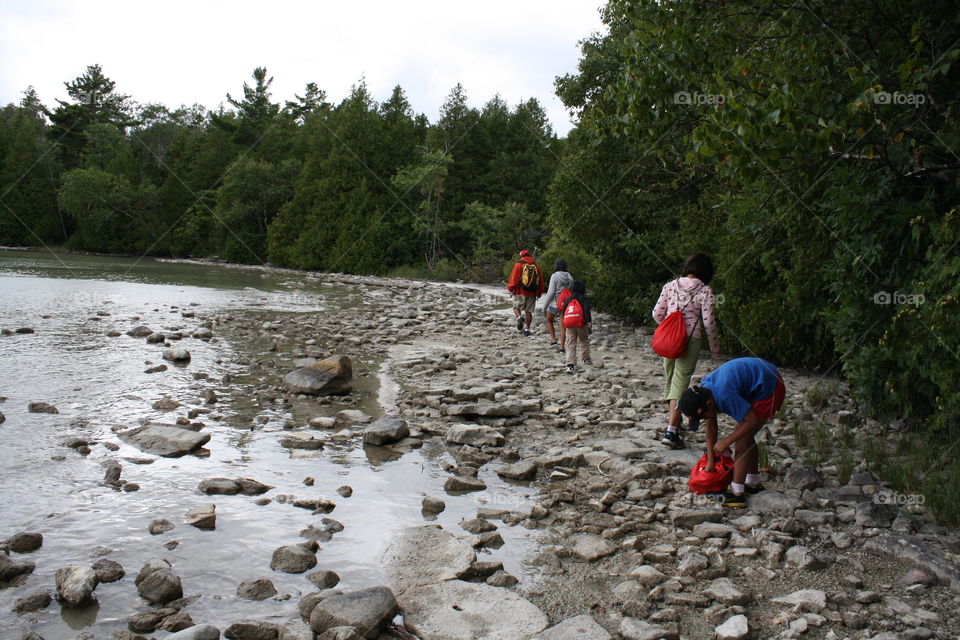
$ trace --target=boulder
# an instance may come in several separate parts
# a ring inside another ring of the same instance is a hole
[[[126,335],[139,338],[143,338],[148,336],[154,333],[152,329],[144,325],[140,325],[126,332]]]
[[[476,447],[487,446],[492,446],[496,447],[503,446],[505,440],[503,435],[497,431],[489,427],[481,425],[461,424],[455,424],[449,428],[446,434],[446,441],[450,444],[465,444]]]
[[[240,485],[234,480],[226,478],[209,478],[201,481],[198,486],[198,490],[203,493],[209,495],[237,495],[240,491]]]
[[[572,537],[570,541],[570,552],[579,559],[588,562],[610,555],[616,551],[617,547],[605,539],[600,536],[592,534],[580,534]]]
[[[451,476],[445,481],[444,490],[451,493],[464,492],[481,491],[487,488],[486,484],[482,481],[476,478],[465,476]]]
[[[531,637],[530,640],[612,640],[612,636],[589,615],[580,615],[567,619]]]
[[[739,613],[729,618],[722,624],[715,628],[715,632],[719,640],[741,640],[750,634],[747,617]]]
[[[216,526],[216,506],[212,504],[207,505],[203,505],[189,509],[185,515],[185,524],[190,525],[202,530],[213,530]]]
[[[236,592],[238,597],[249,600],[258,601],[264,600],[277,594],[277,591],[271,580],[265,578],[261,578],[256,580],[242,582],[238,587]]]
[[[279,640],[280,627],[273,623],[257,620],[245,619],[233,623],[224,630],[223,636],[230,640]]]
[[[35,568],[35,563],[31,562],[18,562],[11,559],[6,553],[0,552],[0,581],[7,581],[17,576],[33,572]]]
[[[324,448],[324,440],[316,437],[310,434],[292,433],[280,438],[279,443],[281,447],[290,449],[313,450],[319,450]]]
[[[66,606],[75,607],[83,605],[89,602],[95,589],[99,583],[96,572],[92,568],[79,565],[72,565],[56,571],[55,578],[57,599]]]
[[[436,584],[429,584],[408,590],[399,595],[399,603],[404,613],[404,625],[423,640],[475,640],[480,638],[502,640],[523,640],[544,630],[548,623],[547,617],[538,607],[511,590],[458,580],[450,580]]]
[[[314,395],[332,395],[349,393],[352,389],[352,364],[349,358],[344,356],[333,356],[309,366],[295,370],[284,377],[283,382],[290,393],[300,393]]]
[[[211,625],[198,625],[172,634],[165,637],[164,640],[220,640],[220,632],[218,628]]]
[[[174,427],[158,425],[148,425],[121,432],[117,435],[123,440],[145,452],[165,457],[176,457],[184,455],[201,447],[210,440],[210,435]]]
[[[183,364],[190,362],[191,358],[191,354],[187,349],[180,347],[173,348],[168,348],[163,351],[162,356],[163,359],[174,363]]]
[[[28,404],[28,412],[33,413],[39,413],[58,414],[59,412],[57,408],[49,403],[41,402],[32,402]]]
[[[422,499],[422,510],[427,513],[437,514],[442,512],[445,510],[446,506],[445,502],[437,498],[427,496]]]
[[[316,636],[316,640],[362,640],[363,636],[359,635],[353,627],[345,626],[335,627],[329,629],[320,635]]]
[[[384,626],[391,621],[398,612],[397,601],[392,591],[383,585],[352,592],[331,596],[320,601],[313,609],[310,616],[310,627],[316,633],[321,634],[332,628],[345,626],[354,628],[358,634],[366,638],[376,638]]]
[[[274,488],[274,487],[249,478],[238,478],[233,481],[239,485],[241,494],[250,496],[260,495]]]
[[[765,491],[748,497],[748,506],[751,510],[763,513],[778,513],[788,515],[792,514],[797,508],[802,508],[803,504],[800,500],[771,489],[766,489]]]
[[[141,580],[140,576],[144,574],[143,569],[137,579],[137,589],[140,596],[151,604],[165,604],[183,597],[182,583],[179,577],[173,573],[172,569],[166,568],[161,568],[148,572]]]
[[[20,532],[9,537],[0,544],[0,550],[10,551],[17,553],[29,553],[35,551],[41,547],[43,543],[43,538],[42,534],[34,532]]]
[[[388,415],[378,419],[371,424],[364,430],[363,439],[364,444],[379,446],[399,441],[409,436],[410,432],[406,421],[400,417],[395,415]]]
[[[124,577],[125,571],[119,563],[105,558],[101,558],[92,564],[92,568],[95,572],[100,583],[110,583],[118,581]]]
[[[295,574],[303,573],[317,565],[316,552],[318,547],[317,543],[312,541],[303,543],[278,547],[273,553],[270,566],[272,570]]]
[[[435,525],[425,525],[403,529],[391,543],[384,554],[383,562],[388,583],[398,594],[407,589],[452,579],[467,575],[476,559],[475,551],[450,533]],[[430,553],[424,553],[424,549],[429,549]]]
[[[168,532],[174,529],[175,525],[167,519],[156,519],[150,523],[148,527],[148,532],[152,535],[157,535]]]
[[[46,607],[50,605],[52,601],[50,594],[45,591],[37,592],[16,600],[11,610],[16,613],[24,613],[33,612]]]
[[[809,489],[814,489],[820,485],[821,481],[821,477],[818,471],[812,468],[794,466],[786,474],[784,478],[784,483],[787,488],[802,491]]]
[[[671,518],[672,524],[676,527],[693,527],[699,524],[707,522],[718,522],[723,519],[724,513],[722,507],[718,506],[702,509],[679,509],[671,512]]]
[[[335,572],[331,570],[318,570],[307,574],[307,578],[320,589],[329,589],[335,587],[340,581],[340,576]]]

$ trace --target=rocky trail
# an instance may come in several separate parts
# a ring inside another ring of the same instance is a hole
[[[257,479],[209,477],[197,490],[212,497],[235,496],[260,503],[289,502],[320,519],[297,534],[306,541],[275,548],[268,568],[278,573],[306,575],[302,593],[279,593],[269,577],[237,584],[237,596],[253,601],[297,599],[298,619],[238,619],[221,632],[231,640],[283,640],[376,638],[561,640],[570,639],[849,638],[855,640],[954,638],[960,633],[960,535],[934,523],[920,503],[904,504],[856,459],[845,483],[834,463],[810,464],[797,435],[813,418],[832,425],[836,436],[860,441],[883,436],[885,427],[861,417],[843,391],[812,408],[807,395],[817,378],[783,370],[788,395],[782,412],[761,435],[766,452],[765,491],[750,498],[748,509],[725,509],[687,490],[688,472],[703,451],[703,434],[687,434],[688,448],[672,452],[658,442],[667,411],[660,400],[662,369],[643,330],[597,313],[592,341],[593,363],[567,373],[537,317],[532,337],[517,332],[504,296],[489,289],[330,275],[329,281],[354,287],[360,299],[357,308],[313,314],[281,314],[252,309],[196,319],[204,341],[221,334],[248,346],[242,375],[213,381],[200,376],[189,398],[160,400],[167,419],[116,432],[116,439],[158,457],[196,452],[208,441],[212,411],[229,414],[229,402],[250,402],[263,409],[252,428],[284,416],[281,447],[316,452],[334,444],[363,447],[375,458],[396,459],[422,447],[442,448],[447,455],[435,458],[447,474],[443,492],[425,491],[420,503],[423,524],[397,532],[382,557],[383,585],[344,589],[335,567],[317,569],[318,546],[352,524],[333,519],[336,500],[279,494]],[[138,574],[126,578],[147,606],[126,615],[129,629],[111,634],[118,640],[148,637],[195,640],[219,639],[221,629],[203,623],[182,569],[159,558],[146,559]],[[55,593],[23,588],[14,605],[25,621],[56,599],[66,608],[88,602],[101,582],[125,581],[123,568],[105,558],[89,566],[79,563],[57,571]],[[8,538],[0,555],[0,583],[15,590],[42,560],[42,535],[27,532]],[[342,386],[354,362],[389,381],[379,392],[387,414],[375,420],[360,409],[368,399],[355,389],[346,395],[317,395]],[[515,544],[517,527],[536,543],[522,551],[522,570],[513,575],[488,552]],[[477,506],[455,531],[432,523],[440,512],[465,495]],[[194,527],[217,527],[215,505],[190,515]],[[104,482],[130,492],[118,468],[108,466]],[[189,362],[189,350],[170,346],[165,358],[172,363]],[[169,337],[141,328],[137,339],[170,344]],[[149,533],[166,531],[173,524],[158,517]],[[343,485],[336,492],[347,500],[354,489]],[[77,451],[98,443],[74,441]],[[702,360],[698,375],[715,365]],[[491,471],[503,483],[490,486]]]

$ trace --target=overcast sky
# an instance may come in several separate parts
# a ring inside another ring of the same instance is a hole
[[[578,41],[603,28],[598,15],[603,0],[412,0],[218,1],[206,0],[150,2],[131,0],[3,0],[0,4],[0,104],[19,101],[24,89],[33,84],[45,104],[53,105],[56,98],[67,99],[63,84],[83,73],[87,65],[99,63],[121,92],[141,103],[158,102],[173,107],[198,103],[212,109],[225,100],[227,91],[236,98],[255,67],[264,65],[275,79],[271,89],[276,103],[291,99],[309,82],[316,82],[332,102],[339,102],[362,76],[376,99],[387,100],[394,84],[402,85],[415,111],[436,122],[441,104],[457,81],[464,85],[471,106],[480,107],[498,92],[511,106],[534,96],[546,110],[556,133],[564,136],[571,126],[566,110],[553,93],[554,77],[575,70],[579,55]]]

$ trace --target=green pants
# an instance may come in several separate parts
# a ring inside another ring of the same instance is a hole
[[[684,353],[681,357],[674,359],[663,358],[665,375],[664,400],[679,400],[682,394],[689,386],[701,348],[701,339],[690,339]]]

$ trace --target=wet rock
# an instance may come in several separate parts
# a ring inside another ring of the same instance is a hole
[[[155,366],[149,367],[143,371],[145,372],[143,373],[150,374],[167,371],[168,370],[168,366],[164,364],[160,364]]]
[[[260,482],[250,478],[238,478],[234,480],[240,487],[240,492],[244,495],[251,496],[260,495],[274,488],[274,487]]]
[[[40,591],[16,600],[11,610],[16,613],[24,613],[33,612],[46,607],[50,605],[52,601],[51,595],[45,591]]]
[[[150,604],[165,604],[183,597],[183,593],[181,579],[168,567],[157,567],[149,563],[142,569],[135,582],[139,595]]]
[[[404,613],[404,624],[423,640],[473,640],[479,638],[497,638],[503,640],[521,640],[546,629],[548,621],[546,615],[537,607],[511,590],[457,580],[451,580],[415,588],[398,595],[399,603]]]
[[[296,433],[287,435],[279,439],[279,443],[281,447],[292,449],[311,450],[319,450],[324,448],[324,443],[323,439],[317,438],[309,434],[304,434]]]
[[[242,582],[238,587],[236,593],[238,597],[249,600],[258,601],[264,600],[277,594],[277,591],[272,581],[266,578],[262,578],[255,580]]]
[[[482,518],[475,518],[460,522],[460,526],[465,530],[472,534],[477,535],[496,530],[496,526],[487,520]]]
[[[279,547],[273,553],[270,565],[272,570],[295,574],[303,573],[317,565],[316,554],[318,547],[317,543],[312,541],[304,543]]]
[[[161,332],[154,332],[146,337],[146,342],[149,344],[159,344],[165,342],[166,336]]]
[[[294,371],[284,377],[283,382],[290,393],[299,393],[315,395],[332,395],[349,393],[352,388],[352,364],[349,358],[342,356],[333,356],[309,366]]]
[[[443,512],[446,507],[445,501],[429,496],[423,497],[422,506],[422,510],[428,513],[437,514]]]
[[[885,504],[876,504],[872,502],[862,502],[856,505],[856,517],[855,521],[857,525],[865,527],[875,527],[886,528],[890,526],[896,514],[895,510],[889,505]]]
[[[310,581],[320,589],[329,589],[335,587],[340,581],[340,576],[335,572],[331,570],[318,570],[310,573],[306,576]]]
[[[182,612],[178,612],[164,618],[161,622],[158,628],[165,631],[175,632],[183,630],[194,626],[194,622],[192,618],[189,614]]]
[[[191,354],[187,349],[179,347],[174,348],[168,348],[163,351],[162,355],[163,359],[178,364],[184,364],[190,362],[191,358]]]
[[[820,613],[826,606],[826,594],[823,590],[809,589],[795,591],[788,595],[772,599],[771,603],[793,607],[815,613]]]
[[[172,411],[183,405],[168,396],[165,396],[152,404],[152,408],[159,411]]]
[[[715,632],[719,640],[741,640],[750,634],[747,616],[740,614],[729,618],[722,624],[715,628]]]
[[[362,640],[363,636],[359,635],[353,627],[348,626],[332,627],[316,637],[316,640]]]
[[[364,430],[363,439],[363,443],[369,445],[380,446],[399,441],[409,436],[410,432],[406,421],[400,417],[395,415],[387,415],[378,419],[371,424]]]
[[[164,640],[220,640],[220,632],[218,628],[211,625],[198,625],[172,634],[165,637]]]
[[[17,334],[31,334],[35,333],[35,332],[34,328],[28,327],[22,327],[15,330],[16,335]]]
[[[165,617],[173,614],[175,610],[167,608],[153,609],[135,613],[128,619],[127,624],[129,630],[136,633],[151,633],[157,629]]]
[[[580,534],[573,537],[570,541],[570,550],[571,554],[584,561],[589,562],[610,555],[618,549],[607,540],[597,535],[591,534]]]
[[[240,491],[240,485],[234,480],[226,478],[210,478],[201,481],[198,486],[198,490],[202,493],[209,495],[237,495]]]
[[[151,535],[157,535],[168,532],[174,529],[175,525],[167,519],[156,519],[149,524],[148,531]]]
[[[589,615],[580,615],[567,619],[531,637],[530,640],[612,640],[612,636]]]
[[[538,467],[533,461],[522,461],[513,464],[505,465],[499,467],[496,472],[500,477],[514,480],[523,481],[533,479],[536,475]]]
[[[792,467],[786,474],[784,478],[784,483],[787,488],[802,491],[809,489],[816,489],[821,483],[821,476],[817,470],[807,467]]]
[[[126,332],[126,335],[139,338],[143,338],[149,336],[155,332],[146,325],[140,325]]]
[[[210,435],[173,427],[157,425],[147,425],[120,432],[118,435],[121,439],[145,452],[165,457],[178,457],[200,448],[210,440]]]
[[[125,571],[119,563],[106,558],[102,558],[93,563],[92,568],[96,574],[100,583],[110,583],[118,581],[124,577]]]
[[[1,424],[5,421],[5,417],[3,413],[1,411],[0,414],[0,424]]]
[[[78,565],[71,565],[56,571],[55,578],[57,599],[62,602],[65,606],[76,607],[83,605],[89,602],[95,589],[99,583],[96,572],[91,568]]]
[[[374,638],[385,625],[391,621],[398,611],[397,601],[392,591],[384,586],[379,586],[328,597],[319,602],[313,609],[310,616],[310,627],[317,634],[323,633],[332,628],[345,626],[352,627],[363,637]]]
[[[336,418],[325,416],[318,416],[309,420],[308,424],[311,428],[318,429],[331,429],[336,427],[337,423]]]
[[[32,413],[36,413],[59,414],[59,410],[54,405],[44,402],[32,402],[28,404],[28,412]]]
[[[7,581],[17,576],[33,572],[35,568],[35,563],[31,562],[18,562],[11,559],[6,553],[0,552],[0,581]]]
[[[210,504],[192,508],[188,510],[184,517],[184,523],[202,530],[214,530],[216,526],[216,505]]]
[[[488,446],[498,447],[503,445],[505,441],[504,436],[500,433],[492,428],[481,425],[459,424],[455,424],[448,429],[446,436],[446,441],[450,444],[467,444],[475,447]]]
[[[519,580],[514,576],[502,570],[498,570],[486,579],[486,584],[496,587],[511,587],[519,583]]]
[[[423,525],[402,530],[393,540],[386,551],[383,560],[388,583],[397,593],[419,586],[457,578],[468,574],[476,557],[474,550],[454,536],[437,525]],[[424,553],[424,549],[429,549],[431,553]]]
[[[333,502],[321,497],[315,498],[298,498],[293,500],[293,506],[300,508],[309,509],[317,513],[329,513],[337,506]]]
[[[445,481],[444,490],[448,492],[464,492],[481,491],[487,488],[486,484],[482,481],[478,479],[464,476],[451,476]]]
[[[42,534],[34,532],[19,532],[9,537],[0,544],[0,550],[10,551],[17,553],[29,553],[38,550],[43,545],[43,538]]]
[[[279,640],[280,626],[269,622],[246,619],[231,623],[223,633],[224,637],[230,640]]]
[[[353,491],[352,487],[344,485],[338,488],[337,492],[341,497],[348,498],[353,495]]]

